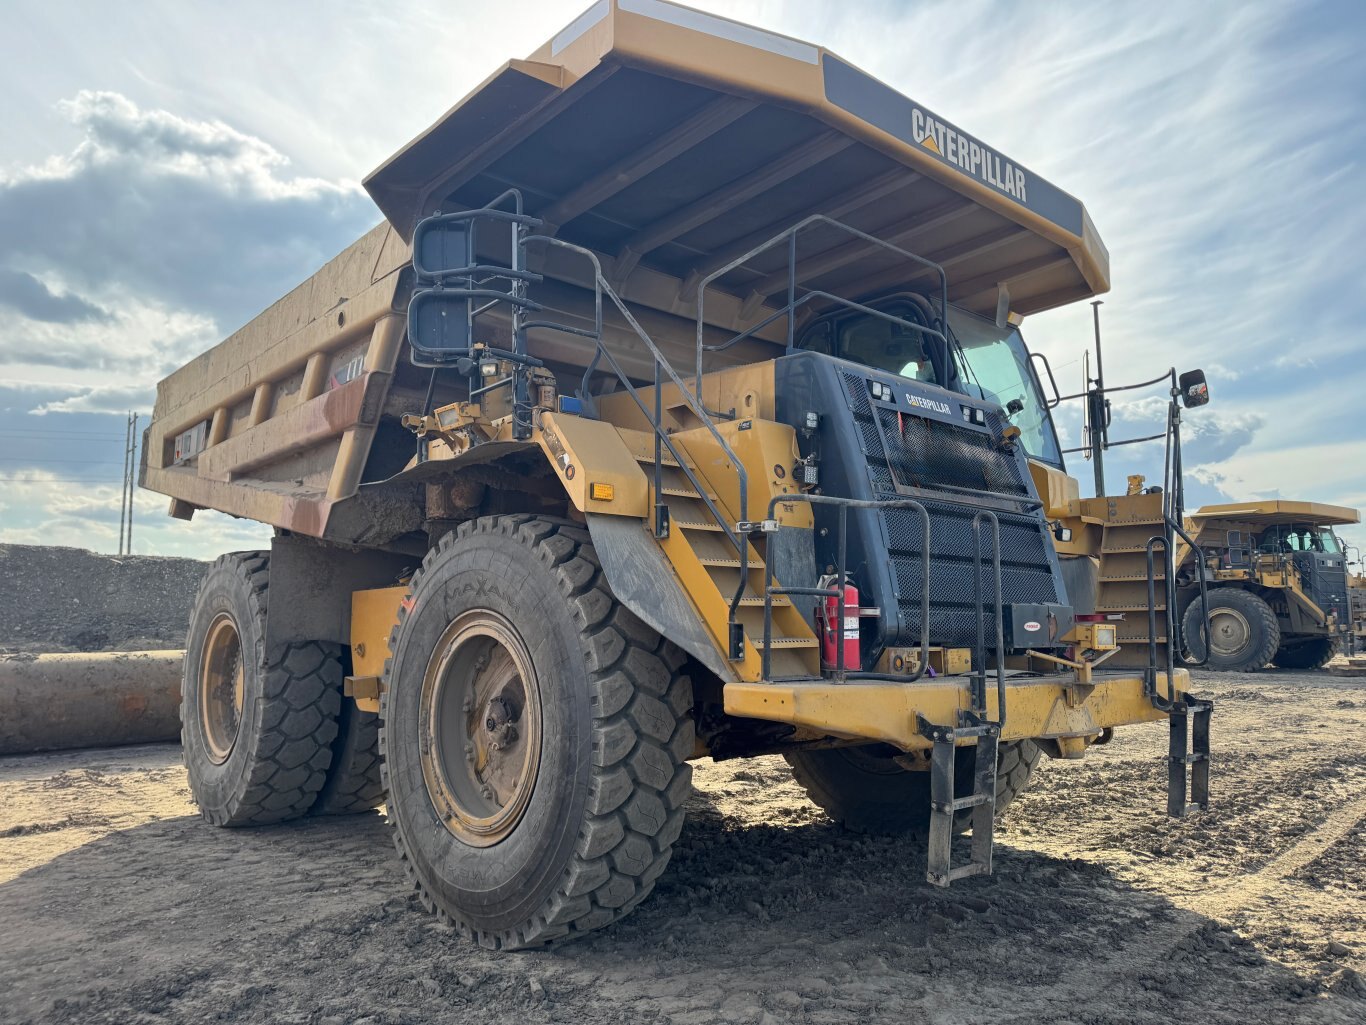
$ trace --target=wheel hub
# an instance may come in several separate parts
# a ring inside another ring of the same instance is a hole
[[[1248,646],[1251,636],[1251,628],[1246,618],[1236,610],[1228,608],[1218,608],[1210,613],[1210,645],[1213,653],[1222,656],[1236,656]]]
[[[240,730],[244,701],[245,680],[240,638],[235,621],[229,613],[223,612],[214,619],[207,632],[199,674],[198,700],[201,724],[210,759],[216,764],[223,764],[230,756]]]
[[[532,794],[540,758],[541,714],[539,691],[530,656],[519,634],[505,618],[485,609],[458,616],[438,641],[424,676],[422,697],[421,758],[424,781],[437,814],[455,837],[472,846],[490,846],[506,838],[520,821]]]

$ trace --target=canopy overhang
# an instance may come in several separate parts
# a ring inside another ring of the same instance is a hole
[[[623,284],[639,266],[678,283],[671,302],[652,300],[652,305],[682,313],[701,279],[810,214],[825,214],[945,266],[951,302],[991,316],[1004,289],[1012,312],[1025,315],[1095,295],[1109,289],[1108,254],[1080,201],[825,49],[661,0],[600,0],[526,60],[509,62],[365,180],[366,189],[405,240],[419,219],[434,212],[481,207],[511,186],[523,191],[527,212],[545,219],[548,231],[600,253],[609,279]],[[891,254],[819,226],[801,237],[798,267],[802,285],[853,297],[917,285]],[[787,287],[786,251],[763,254],[715,282],[750,309],[780,304]]]

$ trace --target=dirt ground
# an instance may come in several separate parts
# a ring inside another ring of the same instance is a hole
[[[234,832],[212,829],[195,816],[173,745],[0,759],[0,1022],[209,1022],[374,1025],[428,1022],[538,1023],[881,1022],[979,1023],[1366,1022],[1366,846],[1366,681],[1272,672],[1258,677],[1202,676],[1199,683],[1216,697],[1213,809],[1180,822],[1163,818],[1165,728],[1130,728],[1079,762],[1043,762],[1028,795],[1008,812],[999,834],[995,876],[940,891],[926,886],[920,845],[842,834],[808,803],[779,759],[699,765],[691,816],[671,866],[651,899],[619,926],[550,952],[493,955],[468,946],[423,912],[403,884],[381,814]]]

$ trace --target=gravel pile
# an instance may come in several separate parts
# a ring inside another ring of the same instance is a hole
[[[49,652],[183,648],[190,609],[200,578],[209,564],[192,559],[139,556],[108,556],[74,548],[0,544],[0,652]]]

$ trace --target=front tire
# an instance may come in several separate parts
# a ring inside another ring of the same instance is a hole
[[[878,835],[928,836],[930,813],[930,772],[905,768],[896,759],[899,753],[877,745],[791,752],[785,755],[797,782],[805,789],[809,797],[837,823],[854,832]],[[1025,790],[1042,751],[1031,740],[999,745],[996,787],[996,812],[998,816]],[[971,788],[975,750],[964,746],[955,753],[955,797],[967,796]],[[971,826],[971,809],[957,812],[954,831],[963,832]]]
[[[1257,672],[1271,662],[1280,644],[1280,628],[1274,611],[1259,595],[1236,588],[1216,588],[1207,593],[1210,642],[1207,669],[1235,672]],[[1201,602],[1197,596],[1188,606],[1181,621],[1185,644],[1196,662],[1204,660],[1206,649],[1200,623]]]
[[[331,761],[342,682],[338,647],[318,642],[294,642],[267,653],[265,635],[270,562],[266,553],[236,553],[221,556],[204,575],[191,616],[183,666],[181,710],[183,755],[193,798],[207,820],[219,826],[260,825],[296,818],[309,811],[322,787]]]
[[[410,584],[391,642],[381,714],[381,747],[390,821],[405,868],[427,907],[491,950],[534,947],[611,924],[644,899],[667,864],[683,823],[694,737],[690,680],[679,673],[683,655],[612,598],[585,529],[566,522],[527,515],[483,517],[444,537]]]
[[[1323,667],[1337,654],[1338,648],[1336,640],[1330,636],[1286,644],[1280,647],[1272,658],[1273,664],[1280,668],[1294,670],[1316,670]]]

